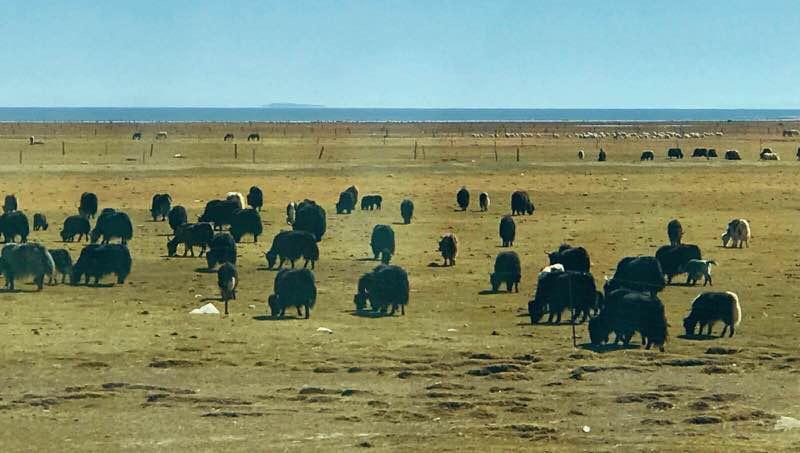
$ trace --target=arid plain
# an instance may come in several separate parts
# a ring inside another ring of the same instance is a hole
[[[339,451],[368,447],[383,451],[456,451],[528,449],[551,451],[717,451],[731,447],[751,451],[800,450],[800,430],[775,431],[778,416],[800,417],[799,283],[800,163],[794,158],[800,139],[783,137],[781,131],[798,125],[771,123],[614,124],[525,123],[371,124],[6,124],[0,125],[0,194],[14,193],[27,217],[42,211],[50,221],[49,231],[32,233],[29,240],[69,249],[75,260],[83,244],[61,243],[58,233],[64,218],[76,212],[81,192],[97,192],[101,206],[126,210],[134,221],[133,270],[126,284],[96,287],[56,285],[39,292],[26,280],[18,292],[0,292],[0,443],[4,450],[194,451]],[[652,254],[667,241],[665,224],[674,217],[683,222],[685,242],[700,245],[704,256],[716,260],[713,289],[739,293],[744,317],[733,338],[683,339],[682,322],[691,301],[704,288],[672,285],[660,293],[671,325],[665,353],[635,349],[590,350],[585,324],[577,325],[578,347],[573,347],[571,326],[531,325],[525,312],[540,268],[549,263],[543,252],[566,242],[587,247],[598,286],[623,256]],[[238,247],[240,288],[229,316],[188,314],[219,295],[215,274],[204,271],[205,259],[166,257],[167,223],[149,220],[151,195],[166,191],[196,219],[207,201],[254,185],[265,191],[264,233],[255,244],[249,235]],[[266,315],[275,272],[265,269],[264,253],[276,232],[286,228],[284,206],[308,197],[328,210],[328,226],[315,272],[319,294],[310,319],[271,320]],[[378,264],[370,260],[369,237],[374,224],[391,224],[398,238],[394,262],[409,271],[412,296],[405,316],[373,318],[354,315],[353,297],[358,277]],[[534,216],[517,216],[517,240],[513,248],[522,257],[523,275],[519,293],[484,294],[495,255],[502,250],[497,232],[500,216],[510,213],[510,193],[527,189],[537,207]],[[579,131],[638,131],[723,131],[723,136],[677,140],[687,159],[667,162],[664,155],[675,139],[577,139],[569,136]],[[383,210],[336,216],[334,206],[339,193],[353,183],[364,194],[382,194]],[[722,249],[719,235],[734,216],[749,219],[754,234],[748,249]],[[458,265],[442,269],[436,241],[446,231],[459,236]],[[742,162],[688,158],[694,147],[738,148]],[[465,212],[455,212],[455,193],[462,184],[473,192],[473,205]],[[398,204],[407,197],[417,205],[413,223],[402,226]],[[758,162],[758,151],[767,145],[781,155],[780,162]],[[477,193],[487,191],[493,201],[488,212],[478,212]],[[643,148],[655,150],[654,162],[639,162]],[[608,152],[608,162],[595,162],[599,145]],[[505,138],[504,132],[529,132],[534,136]],[[245,142],[250,132],[260,132],[262,142]],[[169,132],[167,140],[153,141],[160,129]],[[222,142],[227,131],[236,134],[236,142]],[[130,140],[135,130],[143,131],[143,141]],[[45,144],[27,145],[30,134]],[[586,160],[575,158],[579,148],[586,150]]]

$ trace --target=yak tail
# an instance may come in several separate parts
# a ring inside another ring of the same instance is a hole
[[[735,326],[739,325],[741,318],[741,309],[739,300],[738,295],[730,291],[725,292],[730,296],[735,303],[732,308],[733,311],[732,316],[732,320]]]

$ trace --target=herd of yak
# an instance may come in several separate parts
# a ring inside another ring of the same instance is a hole
[[[590,341],[596,345],[609,344],[611,332],[615,334],[614,344],[628,344],[637,331],[646,347],[656,346],[663,351],[668,337],[665,310],[657,295],[679,274],[687,274],[687,284],[712,284],[711,268],[716,262],[703,259],[698,245],[682,243],[683,227],[674,219],[666,226],[670,244],[660,247],[654,256],[623,257],[614,274],[599,292],[590,270],[591,262],[587,249],[564,244],[548,255],[550,264],[538,273],[535,293],[527,308],[532,325],[541,322],[546,313],[549,323],[560,323],[563,312],[570,311],[571,322],[588,321]],[[60,235],[64,242],[89,241],[74,263],[67,249],[48,249],[41,244],[27,241],[30,230],[27,216],[19,210],[15,195],[6,195],[0,225],[5,244],[0,255],[0,266],[7,290],[14,290],[15,279],[31,276],[40,291],[47,276],[50,283],[61,273],[61,282],[97,284],[103,276],[114,274],[121,285],[131,271],[132,259],[126,243],[133,238],[133,225],[128,214],[108,207],[98,212],[98,196],[88,192],[81,195],[77,214],[65,218]],[[152,220],[168,221],[173,233],[166,244],[168,256],[176,256],[179,244],[184,246],[183,255],[193,254],[196,246],[210,269],[217,267],[218,284],[227,315],[229,300],[235,299],[238,284],[237,245],[245,235],[252,235],[256,243],[263,230],[260,211],[264,203],[263,192],[254,185],[245,197],[240,192],[229,192],[224,199],[210,200],[196,222],[189,222],[186,208],[173,204],[169,194],[154,194],[151,205]],[[265,256],[269,269],[278,268],[272,293],[266,302],[273,317],[283,317],[287,308],[296,308],[298,316],[308,318],[318,296],[313,270],[320,254],[318,245],[327,231],[325,208],[309,199],[286,206],[286,221],[293,229],[278,232]],[[405,314],[410,288],[406,270],[390,263],[395,250],[395,234],[390,225],[375,225],[370,242],[374,258],[382,263],[359,278],[353,300],[356,310],[381,315]],[[704,292],[693,300],[684,323],[687,335],[693,335],[698,325],[710,335],[713,324],[722,320],[731,337],[742,316],[737,294],[730,292]],[[512,250],[498,253],[489,282],[494,293],[503,285],[509,291],[518,291],[522,273],[519,255]],[[511,196],[511,214],[500,218],[499,235],[503,247],[513,247],[516,234],[515,215],[532,215],[536,207],[526,191],[515,191]],[[722,236],[723,247],[732,242],[733,247],[749,246],[750,228],[746,219],[733,219]],[[458,238],[451,232],[441,237],[439,247],[445,266],[455,266],[458,253]],[[354,211],[359,199],[358,189],[353,185],[341,193],[335,207],[338,215]],[[362,210],[382,209],[381,195],[363,195],[360,204]],[[400,203],[401,216],[408,225],[414,216],[414,203],[407,198]],[[470,204],[470,193],[464,186],[456,193],[456,204],[465,212]],[[33,215],[33,231],[49,228],[43,213]],[[479,194],[480,211],[487,211],[491,202],[488,193]],[[295,269],[296,261],[303,258],[305,266]],[[288,261],[292,267],[282,267]]]

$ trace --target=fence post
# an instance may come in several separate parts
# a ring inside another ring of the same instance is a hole
[[[21,149],[19,152],[19,164],[22,164],[23,159],[22,155],[23,157],[23,152]]]
[[[256,159],[256,152],[255,148],[252,148],[252,163],[254,163],[255,165]]]
[[[153,155],[154,149],[154,145],[152,142],[150,145],[150,149],[149,156],[152,157]]]
[[[144,149],[142,152],[142,164],[146,163],[145,162],[145,154],[146,156]]]
[[[520,149],[518,146],[516,149],[516,161],[519,162],[520,160]]]
[[[322,157],[325,149],[324,144],[321,148],[318,156],[318,160],[320,160]]]
[[[65,156],[65,142],[62,141],[62,148],[61,146],[62,150],[62,156]]]
[[[414,148],[413,152],[414,160],[418,159],[417,158],[417,141],[415,140],[414,144]]]
[[[238,144],[234,143],[234,159],[238,159]]]

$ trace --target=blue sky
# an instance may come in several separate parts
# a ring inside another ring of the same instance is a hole
[[[610,0],[602,1],[274,1],[85,1],[3,0],[0,11],[0,106],[258,106],[274,102],[314,103],[337,107],[405,107],[800,108],[800,8],[796,1],[679,0],[647,1]]]

